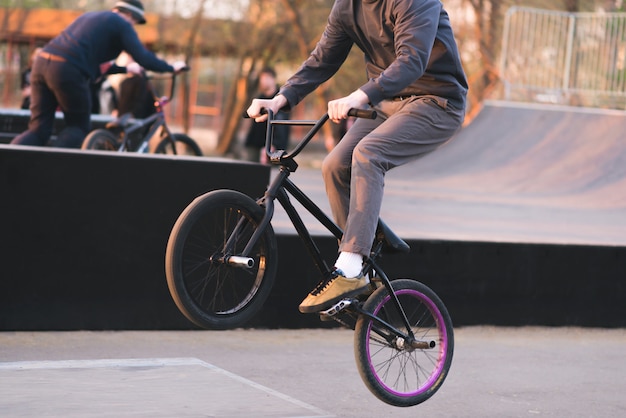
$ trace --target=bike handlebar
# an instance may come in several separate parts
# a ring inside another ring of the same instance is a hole
[[[377,112],[371,109],[367,109],[351,108],[348,112],[348,116],[356,117],[358,118],[375,119],[377,116]],[[266,108],[261,108],[261,115],[268,113]],[[242,117],[246,118],[250,118],[250,117],[245,110]],[[292,121],[295,122],[302,122],[300,121]],[[291,122],[288,119],[287,122]]]
[[[273,111],[266,109],[262,109],[262,114],[268,113],[268,121],[266,135],[265,152],[272,163],[279,163],[289,166],[293,171],[298,166],[293,160],[304,148],[311,140],[314,136],[329,119],[328,113],[324,114],[319,120],[280,120],[274,119],[274,115]],[[303,139],[288,153],[284,150],[271,151],[271,146],[273,135],[273,128],[275,125],[304,126],[312,126]],[[359,118],[376,119],[377,115],[377,111],[370,109],[363,109],[353,108],[348,111],[348,116]],[[246,113],[244,117],[249,117]],[[286,160],[290,160],[283,164]]]
[[[376,111],[372,109],[365,109],[353,108],[349,110],[348,115],[349,116],[360,118],[371,119],[376,119],[377,115]]]
[[[171,78],[170,91],[168,96],[159,97],[156,92],[152,89],[152,93],[154,100],[159,102],[162,106],[170,102],[174,95],[176,83],[177,76],[184,72],[187,72],[191,70],[190,66],[185,66],[178,70],[167,74],[166,76],[161,76],[149,75],[144,72],[144,76],[149,83],[152,80],[165,80]]]

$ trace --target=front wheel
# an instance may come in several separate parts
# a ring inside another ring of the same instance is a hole
[[[391,405],[405,407],[419,404],[430,398],[442,385],[450,369],[454,347],[454,339],[451,319],[445,306],[438,296],[427,286],[417,281],[406,279],[392,281],[392,287],[405,313],[415,339],[403,338],[365,315],[360,315],[355,328],[355,356],[358,370],[364,382],[370,391],[381,400]],[[363,309],[403,332],[407,329],[386,287],[380,287],[364,303]]]
[[[116,151],[118,148],[118,141],[116,135],[109,131],[105,129],[98,129],[91,131],[83,141],[81,149],[86,150],[93,150]]]
[[[181,133],[175,133],[171,135],[171,140],[167,137],[162,139],[155,149],[155,154],[170,154],[194,156],[203,156],[202,152],[198,144],[193,139],[186,135]]]
[[[240,256],[264,215],[264,210],[250,197],[232,190],[219,190],[207,193],[195,199],[180,215],[171,232],[166,251],[166,274],[169,290],[180,311],[191,321],[201,327],[209,329],[231,329],[243,325],[259,311],[269,294],[275,278],[277,263],[277,251],[275,234],[270,224],[247,256],[253,260],[252,267],[228,263],[228,256]]]

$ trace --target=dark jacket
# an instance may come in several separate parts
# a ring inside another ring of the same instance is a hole
[[[347,57],[354,43],[365,53],[367,82],[360,87],[374,105],[383,100],[399,96],[432,94],[446,98],[460,108],[464,107],[467,90],[467,83],[447,12],[439,0],[336,0],[329,16],[327,25],[315,49],[297,72],[289,79],[280,92],[288,101],[290,106],[294,106],[319,85],[336,73]]]
[[[151,85],[144,75],[130,75],[120,82],[118,104],[117,109],[120,116],[126,113],[132,113],[133,117],[142,119],[148,117],[156,112],[154,96],[151,89]]]
[[[126,51],[140,65],[146,69],[158,72],[173,72],[173,67],[166,62],[156,57],[155,54],[145,48],[132,25],[118,14],[111,11],[87,12],[72,22],[62,33],[48,43],[44,48],[46,52],[64,57],[68,62],[77,66],[84,75],[94,81],[100,76],[100,64],[116,59],[122,51]]]

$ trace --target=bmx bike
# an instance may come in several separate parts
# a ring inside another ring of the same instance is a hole
[[[169,96],[158,97],[152,85],[149,89],[153,96],[155,109],[155,113],[145,118],[140,119],[134,118],[131,113],[125,113],[118,118],[110,122],[103,128],[91,131],[84,140],[81,148],[85,150],[99,150],[125,152],[147,153],[185,155],[202,156],[202,151],[196,142],[190,137],[182,133],[172,133],[166,122],[165,108],[171,101],[174,95],[177,73],[171,73],[171,79]],[[152,152],[151,145],[153,138],[156,143]],[[155,77],[147,77],[148,84]],[[188,72],[188,67],[182,70]]]
[[[258,312],[270,293],[277,269],[277,247],[275,234],[271,224],[276,199],[282,205],[321,275],[327,281],[331,276],[331,272],[300,216],[289,199],[289,193],[339,240],[344,232],[288,178],[299,167],[295,159],[328,119],[327,114],[317,121],[275,120],[270,110],[265,150],[271,163],[280,167],[263,196],[257,201],[235,190],[215,190],[199,196],[184,209],[173,227],[167,245],[165,265],[169,290],[178,308],[191,321],[200,327],[208,329],[231,329],[243,325]],[[319,313],[322,320],[334,320],[354,331],[354,351],[357,368],[367,388],[382,401],[395,406],[412,406],[428,400],[442,385],[451,365],[454,347],[453,325],[447,309],[435,292],[425,285],[413,279],[389,279],[378,262],[383,254],[409,252],[410,247],[380,219],[370,255],[364,259],[363,273],[370,276],[371,294],[355,298],[343,299],[330,308]],[[312,126],[291,152],[270,150],[273,127],[279,124]],[[350,116],[376,118],[375,112],[352,109]]]

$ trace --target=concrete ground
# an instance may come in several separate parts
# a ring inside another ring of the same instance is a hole
[[[468,327],[455,330],[456,347],[451,372],[439,392],[423,404],[409,408],[387,406],[369,393],[358,375],[353,356],[352,330],[252,330],[167,332],[0,332],[0,417],[386,417],[626,417],[626,364],[624,357],[626,329]]]

